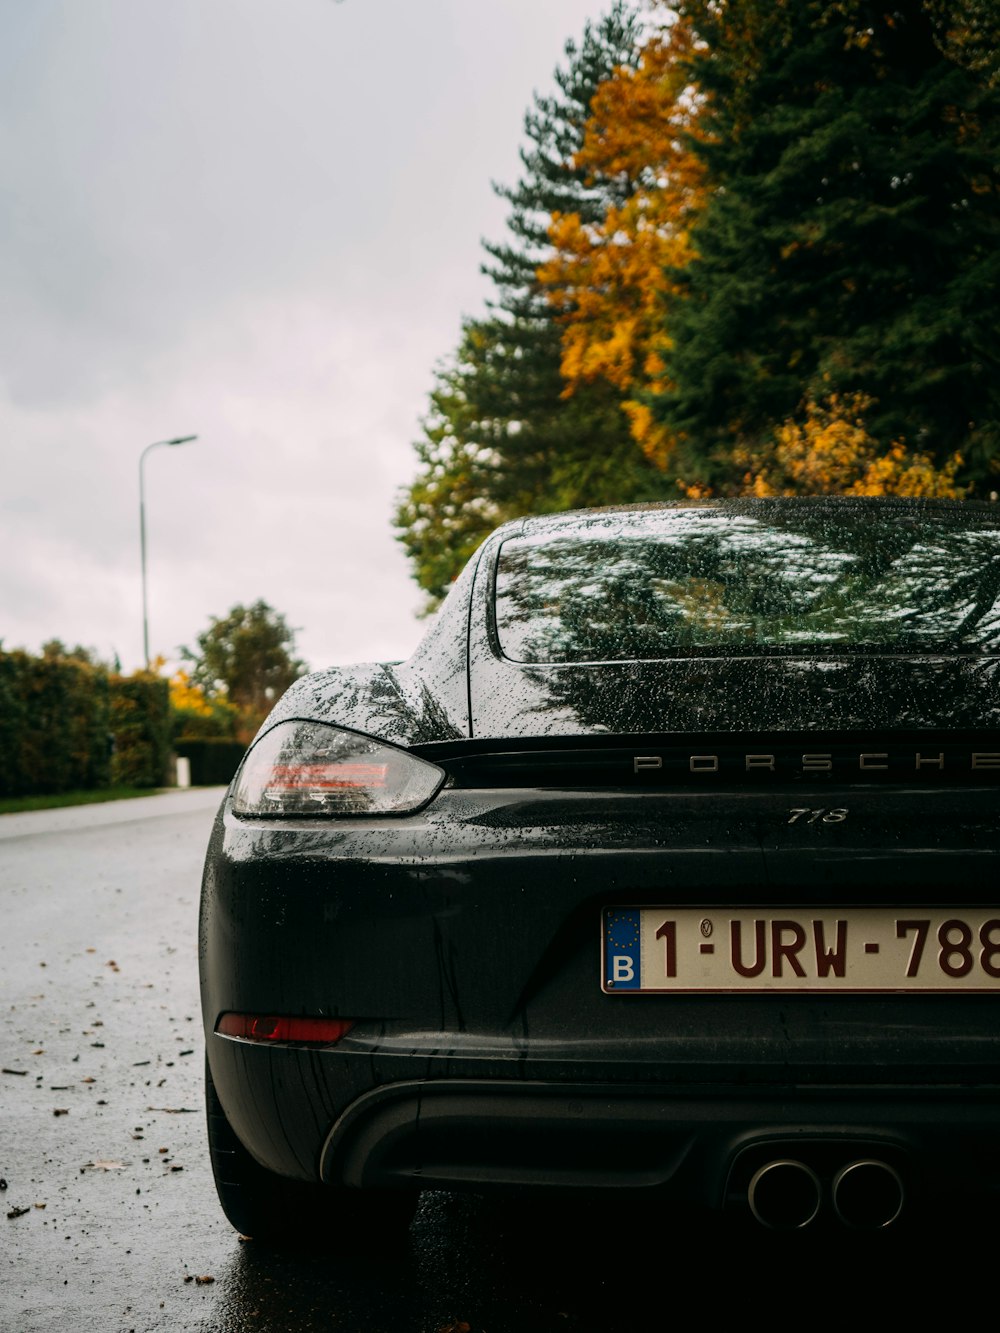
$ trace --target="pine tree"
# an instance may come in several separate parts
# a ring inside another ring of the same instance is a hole
[[[684,21],[675,19],[646,35],[637,68],[622,67],[595,92],[582,146],[573,159],[595,179],[615,180],[623,202],[610,201],[597,221],[572,213],[555,212],[548,233],[555,254],[537,270],[562,323],[564,395],[603,378],[620,391],[632,434],[644,455],[662,470],[670,465],[670,440],[654,426],[645,398],[657,393],[663,364],[658,349],[666,310],[676,298],[676,284],[666,274],[691,262],[690,225],[704,204],[704,164],[686,142],[698,134],[699,102],[690,85],[691,29]]]
[[[587,384],[568,400],[560,371],[562,328],[537,274],[540,266],[552,253],[549,230],[553,213],[575,213],[597,223],[632,185],[620,176],[599,177],[573,162],[582,145],[595,91],[621,66],[636,66],[643,32],[635,10],[620,0],[598,24],[587,24],[581,42],[566,44],[567,64],[555,72],[556,93],[536,98],[525,119],[526,144],[521,153],[524,175],[516,185],[494,187],[510,205],[506,240],[486,245],[485,269],[497,292],[486,317],[465,320],[457,353],[438,370],[422,438],[416,446],[421,471],[403,496],[395,518],[400,538],[414,562],[414,575],[435,601],[440,597],[484,536],[499,522],[518,515],[645,497],[659,492],[665,481],[633,444],[620,405],[621,393],[610,383]]]
[[[665,361],[669,389],[649,405],[676,445],[675,465],[687,484],[724,490],[740,488],[738,455],[766,443],[778,429],[832,399],[868,401],[865,430],[884,452],[904,443],[944,469],[956,451],[964,457],[964,480],[989,490],[1000,458],[1000,379],[997,348],[997,312],[1000,293],[1000,90],[984,27],[992,11],[977,0],[898,0],[891,9],[870,0],[684,0],[679,6],[705,44],[692,58],[692,72],[708,102],[702,122],[708,138],[694,145],[705,161],[713,193],[691,234],[698,258],[675,276],[683,295],[667,312]]]

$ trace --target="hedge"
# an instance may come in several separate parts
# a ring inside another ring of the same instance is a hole
[[[169,689],[167,681],[146,673],[138,673],[130,677],[113,677],[111,681],[111,724],[114,737],[114,750],[111,762],[111,785],[142,787],[157,787],[166,785],[170,758],[170,722]]]
[[[0,652],[0,795],[47,794],[109,785],[112,742],[109,676],[103,669],[74,658],[56,657],[35,658],[22,651]]]
[[[0,652],[0,796],[47,794],[120,785],[157,787],[166,783],[169,758],[169,702],[167,682],[145,672],[127,678],[110,674],[106,669],[75,656],[33,656],[21,650]]]

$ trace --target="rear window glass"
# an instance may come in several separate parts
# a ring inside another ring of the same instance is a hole
[[[985,510],[824,504],[724,508],[709,507],[608,514],[553,525],[502,543],[496,579],[496,620],[501,649],[509,659],[529,663],[657,659],[681,655],[995,653],[1000,645],[1000,518]]]

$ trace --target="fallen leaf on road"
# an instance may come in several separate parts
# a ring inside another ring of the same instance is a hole
[[[27,1207],[21,1208],[16,1208],[16,1207],[7,1212],[7,1219],[15,1219],[26,1214],[31,1210]]]
[[[195,1276],[195,1283],[201,1285],[209,1284],[215,1281],[214,1276],[205,1274],[205,1275]]]

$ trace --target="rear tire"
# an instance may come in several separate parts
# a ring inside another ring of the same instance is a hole
[[[205,1090],[209,1150],[215,1184],[222,1210],[233,1227],[243,1235],[273,1246],[366,1248],[376,1242],[381,1246],[403,1239],[417,1205],[416,1191],[362,1190],[297,1181],[276,1175],[260,1165],[243,1146],[224,1113],[206,1059]]]

